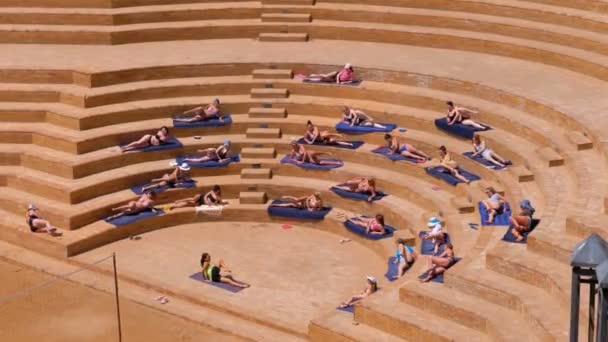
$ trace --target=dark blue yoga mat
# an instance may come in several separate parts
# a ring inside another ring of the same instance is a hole
[[[488,218],[488,213],[484,205],[483,205],[481,201],[478,204],[480,216],[480,222],[482,226],[506,226],[510,225],[511,208],[508,203],[504,203],[501,208],[495,216],[493,221],[491,224],[487,224],[486,222]]]
[[[516,241],[515,237],[511,232],[512,227],[510,225],[506,232],[502,239],[504,241],[514,243],[527,243],[527,238],[529,234],[533,231],[540,222],[540,219],[532,219],[530,229],[529,231],[522,234],[524,238],[523,239],[522,241]]]
[[[434,243],[430,240],[426,240],[421,238],[430,231],[419,231],[419,236],[421,240],[420,253],[423,255],[433,255],[434,249]],[[449,243],[451,242],[449,234],[444,232],[445,238],[445,243]],[[444,252],[443,251],[443,245],[444,244],[440,245],[438,249],[438,253]]]
[[[324,81],[310,80],[306,79],[302,79],[302,82],[305,83],[324,84],[331,84],[340,86],[341,85],[352,86],[356,86],[360,85],[362,81],[358,80],[356,80],[346,83],[341,83],[339,84],[334,81],[328,82]]]
[[[363,145],[365,143],[362,141],[344,141],[353,144],[353,146],[342,145],[338,144],[329,144],[321,142],[316,141],[312,144],[308,144],[304,139],[305,138],[300,138],[298,141],[299,144],[306,145],[325,146],[337,148],[350,149],[352,150],[357,149]]]
[[[390,281],[394,281],[393,277],[398,275],[398,264],[395,263],[396,257],[392,256],[388,258],[387,265],[387,271],[384,275],[386,279]]]
[[[160,215],[165,212],[159,209],[154,210],[148,209],[133,215],[124,215],[118,218],[112,220],[104,219],[106,222],[115,226],[124,226],[146,218],[152,217]]]
[[[454,186],[459,183],[462,183],[462,181],[458,179],[441,166],[436,166],[434,167],[426,167],[425,170],[428,174],[436,178],[444,180],[447,183]],[[468,180],[474,181],[482,179],[479,176],[462,169],[458,168],[459,173]]]
[[[277,207],[269,206],[267,212],[272,216],[276,216],[289,218],[311,220],[323,220],[325,217],[332,209],[331,207],[324,207],[320,210],[314,211],[309,211],[305,209],[292,208],[286,207]],[[271,204],[289,203],[289,201],[281,200],[274,200]]]
[[[388,147],[380,147],[373,150],[371,151],[374,153],[380,154],[386,157],[391,160],[396,161],[407,161],[413,163],[419,163],[416,159],[403,156],[403,155],[396,153],[390,153]]]
[[[364,238],[371,240],[378,240],[388,238],[393,236],[395,230],[392,226],[385,225],[385,234],[381,235],[377,234],[366,234],[364,228],[354,223],[349,220],[344,222],[344,226],[350,231]]]
[[[488,161],[480,155],[473,157],[473,152],[464,152],[463,155],[483,165],[488,168],[490,168],[496,170],[502,170],[506,168],[506,166],[504,167],[500,167]]]
[[[150,146],[143,148],[131,151],[130,152],[136,151],[145,152],[149,152],[163,150],[170,149],[179,148],[183,147],[183,145],[177,138],[173,137],[172,136],[166,143],[156,146]],[[127,145],[125,144],[120,146],[123,147]]]
[[[282,163],[294,165],[305,169],[318,170],[329,170],[341,167],[343,166],[343,165],[342,161],[340,165],[320,165],[309,163],[297,163],[291,159],[289,155],[286,155],[286,156],[282,158],[280,162]],[[335,161],[338,159],[323,159],[326,160],[331,160]]]
[[[485,131],[483,130],[479,130],[471,126],[466,125],[458,123],[452,125],[448,125],[447,118],[439,118],[435,120],[435,126],[439,129],[447,132],[448,133],[468,139],[472,139],[475,133],[479,131]],[[486,130],[492,129],[488,125]]]
[[[430,281],[438,283],[444,283],[444,275],[447,270],[445,272],[441,274],[436,276],[430,280]],[[422,279],[423,279],[428,275],[428,271],[426,271],[417,278]],[[450,268],[460,261],[463,258],[455,257],[454,262],[454,263]]]
[[[221,162],[216,161],[196,162],[198,163],[192,162],[187,162],[188,165],[195,168],[217,168],[226,166],[231,163],[240,161],[240,159],[239,155],[234,155],[229,158]],[[183,160],[187,158],[185,157],[177,157],[176,162],[181,165],[184,161]]]
[[[167,186],[159,187],[154,189],[153,192],[158,193],[160,193],[172,188],[192,188],[196,187],[196,181],[195,181],[191,179],[185,179],[180,182],[175,184],[175,186]],[[142,189],[143,187],[152,184],[150,183],[146,183],[148,184],[134,186],[130,188],[134,193],[138,195],[142,195],[143,194]]]
[[[351,126],[343,121],[341,121],[335,126],[337,131],[342,133],[359,134],[379,132],[383,132],[387,133],[392,131],[398,126],[394,124],[378,123],[386,127],[386,129],[376,128],[377,127],[355,126]]]
[[[352,199],[354,200],[367,201],[367,200],[371,194],[371,193],[368,192],[362,193],[353,192],[340,189],[333,187],[330,190],[342,197]],[[379,191],[376,191],[376,195],[372,200],[372,201],[376,201],[380,200],[384,197],[388,195],[384,193]]]
[[[194,122],[189,123],[183,122],[178,122],[173,119],[173,126],[176,128],[184,128],[207,127],[216,127],[228,125],[232,124],[232,119],[230,115],[221,115],[222,120],[218,117],[211,118],[211,119]]]
[[[347,312],[353,314],[354,312],[354,305],[351,305],[351,306],[344,308],[338,307],[340,306],[336,307],[337,310]]]
[[[219,282],[215,282],[204,280],[202,276],[202,272],[200,271],[191,275],[190,278],[196,281],[198,281],[202,283],[216,287],[235,293],[242,291],[244,288],[233,286],[232,285]]]

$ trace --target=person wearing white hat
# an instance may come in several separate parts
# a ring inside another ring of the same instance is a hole
[[[201,157],[186,158],[182,161],[192,163],[199,163],[203,162],[212,161],[222,162],[230,158],[230,150],[231,144],[230,140],[226,140],[224,143],[216,148],[209,148],[201,150],[197,150],[197,153],[201,153],[204,155]]]
[[[120,212],[107,218],[107,220],[113,220],[122,216],[127,215],[133,215],[148,209],[154,209],[153,207],[155,202],[154,201],[156,195],[152,190],[151,192],[147,192],[140,196],[140,198],[136,201],[131,201],[125,205],[114,208],[112,208],[112,211],[118,211]]]
[[[355,295],[345,302],[341,303],[340,308],[345,308],[349,307],[362,300],[373,293],[377,292],[378,288],[377,281],[375,277],[371,276],[366,276],[367,283],[366,288],[359,294]]]
[[[187,179],[187,175],[190,170],[190,166],[184,162],[185,163],[172,165],[175,169],[170,173],[165,174],[160,178],[152,179],[150,184],[146,186],[142,187],[142,192],[150,191],[167,186],[170,187],[175,187]]]
[[[439,219],[435,217],[431,217],[428,222],[427,225],[430,231],[425,234],[422,238],[426,240],[432,240],[435,246],[434,250],[436,254],[437,253],[440,245],[445,241],[445,235],[443,231],[443,228]]]
[[[219,117],[219,110],[220,100],[216,98],[212,103],[205,106],[200,106],[187,111],[181,114],[188,117],[175,118],[174,121],[178,122],[182,122],[189,123],[198,122],[208,120],[215,118],[219,118],[221,122],[223,117]]]
[[[61,236],[62,234],[56,230],[58,229],[51,225],[50,222],[42,218],[39,210],[37,206],[33,204],[29,204],[27,209],[26,216],[26,221],[32,232],[45,232],[53,236]]]

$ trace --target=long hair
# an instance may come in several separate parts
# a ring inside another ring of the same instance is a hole
[[[209,253],[205,253],[207,252],[203,253],[202,252],[200,263],[201,267],[204,267],[204,263],[205,263],[207,258],[209,255]]]
[[[478,145],[481,144],[481,139],[480,135],[476,134],[473,137],[473,142]]]
[[[384,227],[385,224],[384,220],[384,216],[380,214],[377,214],[375,218],[378,223],[382,226]]]

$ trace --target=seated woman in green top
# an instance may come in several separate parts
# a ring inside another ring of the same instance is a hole
[[[236,280],[233,276],[231,271],[226,265],[223,260],[220,259],[219,264],[215,265],[211,264],[211,257],[209,253],[203,253],[200,261],[202,269],[202,273],[203,279],[208,281],[225,283],[237,287],[246,288],[250,287],[250,285],[241,281]]]

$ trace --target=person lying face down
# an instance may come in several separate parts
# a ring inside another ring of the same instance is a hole
[[[344,137],[343,135],[338,133],[332,133],[328,131],[322,131],[309,120],[307,123],[307,127],[303,140],[308,144],[312,144],[316,142],[331,145],[341,145],[353,147],[353,143],[337,140]]]
[[[399,154],[405,157],[409,158],[414,159],[419,162],[424,162],[430,159],[428,155],[414,147],[413,145],[401,142],[395,137],[387,133],[384,137],[385,142],[388,149],[392,154]]]
[[[378,287],[376,278],[372,276],[368,276],[366,279],[366,286],[364,290],[360,293],[352,297],[348,300],[341,303],[340,308],[346,308],[352,306],[356,303],[364,299],[370,295],[378,291]]]
[[[153,209],[155,202],[156,195],[152,190],[151,192],[147,192],[141,195],[139,199],[135,201],[131,201],[124,205],[112,209],[115,213],[116,211],[120,212],[116,214],[107,218],[107,220],[112,220],[120,217],[126,215],[133,215],[148,209]]]
[[[196,151],[203,155],[200,157],[185,158],[183,161],[189,163],[199,163],[203,162],[212,161],[222,162],[231,158],[230,153],[231,143],[228,139],[224,143],[216,148],[209,148]]]
[[[146,192],[150,191],[167,186],[172,187],[176,186],[183,181],[186,180],[190,170],[190,166],[186,163],[180,164],[175,164],[174,169],[171,173],[164,174],[162,177],[150,180],[152,184],[142,187],[142,192]]]
[[[209,253],[202,253],[200,263],[202,271],[202,275],[204,280],[215,282],[219,282],[242,288],[247,288],[251,286],[244,282],[236,280],[231,270],[221,258],[218,264],[214,265],[211,260],[211,257]]]
[[[277,207],[287,207],[300,209],[310,211],[318,211],[323,209],[323,202],[320,192],[316,192],[308,196],[297,197],[291,196],[282,196],[280,199],[288,202],[284,203],[274,203],[270,206]]]
[[[351,192],[362,193],[369,193],[370,195],[366,201],[371,202],[377,196],[376,189],[376,182],[374,177],[357,177],[352,179],[348,180],[344,183],[333,186],[336,188]]]
[[[146,134],[139,139],[124,146],[120,147],[122,153],[126,152],[141,149],[152,146],[159,146],[167,143],[170,138],[169,130],[166,126],[162,126],[154,135],[150,134]]]
[[[212,103],[204,106],[200,106],[187,111],[182,114],[191,117],[181,118],[175,118],[174,121],[179,122],[191,123],[209,120],[213,118],[219,118],[220,121],[223,121],[223,117],[219,117],[219,112],[220,100],[216,98]]]

